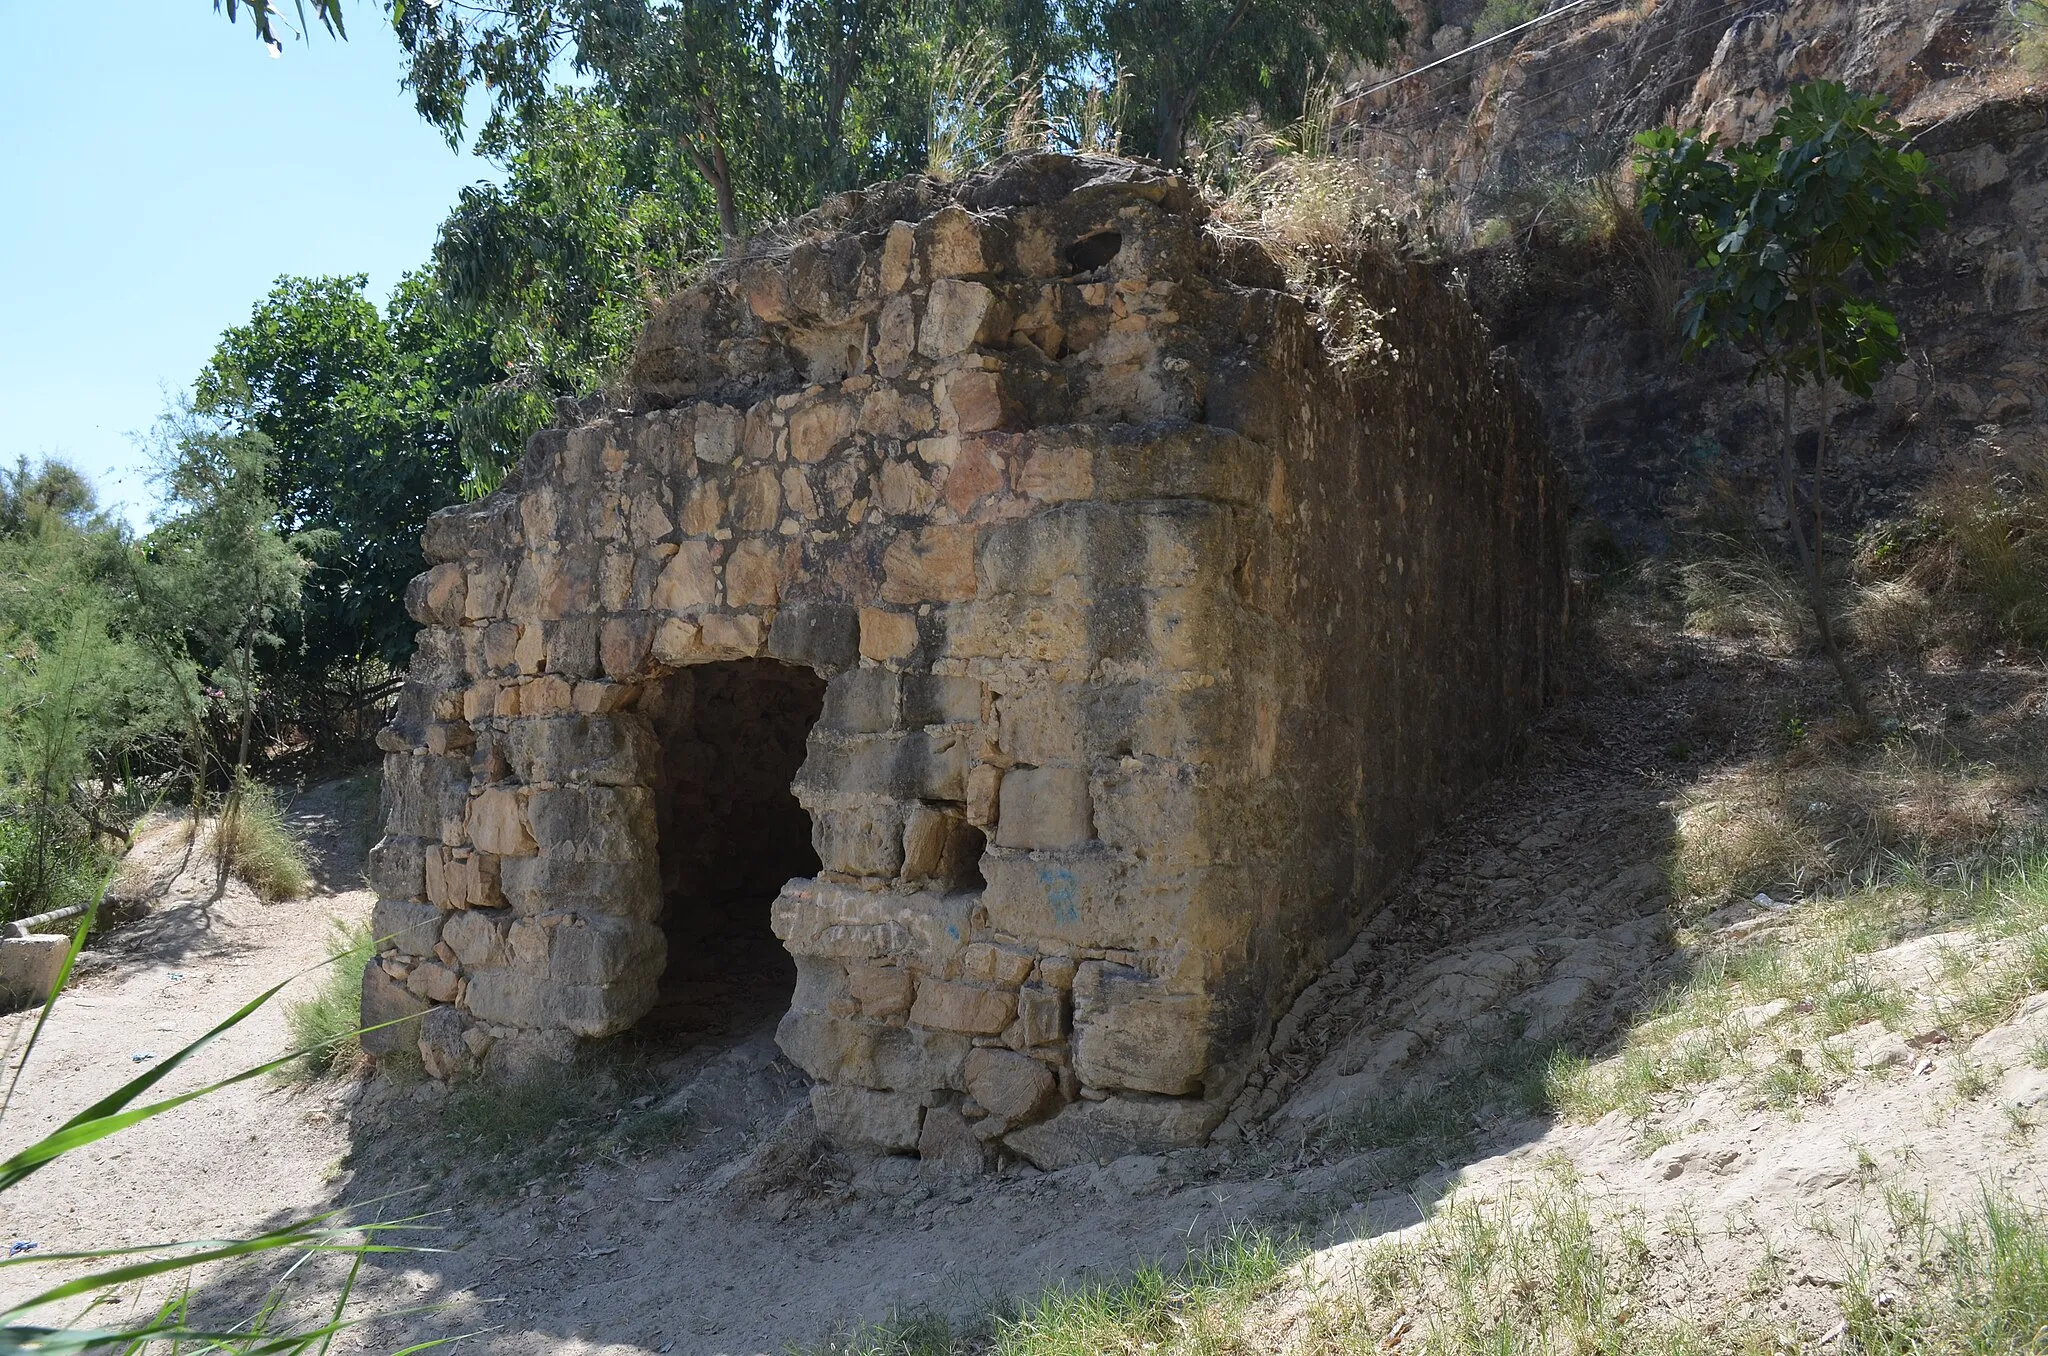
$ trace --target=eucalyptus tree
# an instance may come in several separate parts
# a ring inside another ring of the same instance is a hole
[[[1703,275],[1681,300],[1678,317],[1691,354],[1730,344],[1752,359],[1752,381],[1776,381],[1780,387],[1779,471],[1788,523],[1822,643],[1858,716],[1868,714],[1861,689],[1836,640],[1824,590],[1824,481],[1835,386],[1863,398],[1905,353],[1897,316],[1872,295],[1947,215],[1927,165],[1878,96],[1860,94],[1832,81],[1796,85],[1766,131],[1750,142],[1725,143],[1717,136],[1663,126],[1639,136],[1640,201],[1645,224],[1660,240],[1684,250]],[[1813,531],[1806,531],[1793,438],[1795,392],[1811,384],[1820,399],[1819,433],[1806,488]]]
[[[1206,120],[1255,109],[1273,126],[1298,118],[1313,87],[1342,62],[1356,58],[1383,64],[1408,26],[1391,0],[1074,0],[1070,16],[1102,63],[1126,75],[1131,85],[1126,144],[1151,144],[1153,156],[1169,166],[1181,163],[1189,134]]]

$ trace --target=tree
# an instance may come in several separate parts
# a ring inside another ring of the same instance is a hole
[[[462,392],[453,405],[454,427],[472,492],[492,489],[532,431],[554,416],[554,399],[601,388],[627,359],[651,301],[677,289],[693,266],[719,249],[719,231],[702,186],[665,139],[635,133],[616,109],[591,91],[555,95],[530,118],[485,141],[483,149],[506,167],[504,183],[465,187],[436,240],[432,280],[444,311],[488,336],[492,380]]]
[[[1129,141],[1152,145],[1155,158],[1170,166],[1182,163],[1187,136],[1199,120],[1255,106],[1275,126],[1297,118],[1317,77],[1335,61],[1357,57],[1383,64],[1391,43],[1405,35],[1407,25],[1390,0],[1090,0],[1077,16],[1103,60],[1131,80]]]
[[[278,11],[266,0],[214,0],[216,14],[224,9],[231,23],[238,19],[239,11],[246,6],[250,12],[252,23],[259,38],[274,49],[280,45],[274,25]],[[332,37],[342,38],[346,36],[340,0],[313,0],[314,16]],[[295,0],[300,33],[309,32],[305,0]]]
[[[301,609],[282,616],[282,644],[266,651],[265,665],[302,685],[321,685],[341,671],[373,661],[387,669],[400,666],[411,651],[413,627],[401,608],[404,583],[423,566],[417,539],[428,514],[457,496],[463,473],[451,420],[456,404],[500,375],[490,361],[490,336],[481,324],[459,323],[442,312],[431,280],[414,275],[401,282],[387,314],[363,296],[364,277],[281,278],[244,324],[227,330],[195,385],[192,422],[174,438],[202,448],[208,434],[259,436],[264,496],[274,515],[265,525],[283,538],[303,538],[313,563]]]
[[[86,899],[103,864],[94,836],[120,834],[111,805],[123,787],[175,756],[181,721],[177,694],[132,630],[121,587],[127,542],[120,523],[98,512],[89,484],[73,468],[51,461],[32,467],[24,458],[11,473],[0,469],[0,918],[39,912]]]
[[[1824,477],[1835,386],[1862,398],[1904,353],[1897,317],[1869,295],[1946,215],[1922,154],[1914,151],[1880,97],[1857,94],[1832,81],[1795,85],[1767,131],[1749,143],[1725,144],[1716,136],[1664,127],[1638,137],[1643,221],[1660,240],[1683,250],[1706,275],[1685,294],[1678,311],[1690,354],[1731,343],[1752,358],[1751,381],[1778,380],[1782,398],[1779,470],[1788,521],[1823,646],[1858,717],[1868,715],[1862,692],[1837,643],[1824,589]],[[1812,532],[1806,532],[1793,439],[1794,393],[1806,384],[1816,386],[1822,407],[1808,490]]]

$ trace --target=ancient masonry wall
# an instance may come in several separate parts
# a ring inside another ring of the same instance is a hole
[[[633,364],[634,408],[540,435],[499,493],[434,516],[408,606],[424,628],[410,679],[384,737],[389,823],[372,861],[382,953],[365,978],[365,1017],[424,1016],[367,1038],[377,1051],[415,1043],[436,1076],[516,1071],[632,1025],[651,1005],[665,964],[656,805],[673,765],[644,703],[690,665],[770,656],[828,680],[796,786],[823,869],[783,886],[771,918],[799,973],[779,1043],[813,1078],[817,1121],[839,1140],[970,1163],[1000,1149],[1047,1166],[1202,1140],[1218,1122],[1279,1013],[1358,926],[1436,820],[1495,768],[1552,683],[1564,624],[1563,496],[1532,406],[1458,299],[1391,261],[1371,268],[1351,299],[1378,318],[1341,370],[1263,249],[1215,231],[1184,181],[1131,163],[1037,155],[951,185],[918,179],[840,198],[660,309]]]

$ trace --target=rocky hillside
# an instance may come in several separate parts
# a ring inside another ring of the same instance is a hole
[[[1835,508],[1857,521],[1896,511],[1913,486],[1975,442],[2012,454],[2040,447],[2043,167],[2048,102],[2015,51],[2020,31],[2000,0],[1750,3],[1715,0],[1585,1],[1515,37],[1433,67],[1415,55],[1407,72],[1365,72],[1338,108],[1346,149],[1371,161],[1384,193],[1444,250],[1446,276],[1467,280],[1498,336],[1545,398],[1555,444],[1575,472],[1583,511],[1632,545],[1662,550],[1711,492],[1727,493],[1772,524],[1766,465],[1776,425],[1736,359],[1685,363],[1665,319],[1684,282],[1681,268],[1626,221],[1628,149],[1635,131],[1668,120],[1737,137],[1753,134],[1794,81],[1828,77],[1886,94],[1953,195],[1953,227],[1909,269],[1897,301],[1912,355],[1873,399],[1846,412]],[[1442,4],[1428,60],[1466,48],[1481,4]]]

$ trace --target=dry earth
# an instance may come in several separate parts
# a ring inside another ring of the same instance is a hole
[[[1692,638],[1666,636],[1589,656],[1579,689],[1539,727],[1521,763],[1439,838],[1361,940],[1297,1006],[1216,1148],[1040,1174],[1022,1165],[973,1181],[929,1173],[907,1159],[849,1164],[809,1135],[802,1079],[777,1057],[770,1026],[624,1050],[610,1066],[579,1076],[577,1128],[508,1148],[491,1134],[517,1107],[394,1077],[245,1083],[45,1172],[6,1199],[0,1231],[50,1250],[240,1232],[347,1201],[389,1215],[428,1214],[431,1248],[372,1267],[351,1346],[384,1351],[427,1336],[475,1333],[467,1344],[495,1351],[769,1352],[816,1342],[856,1321],[931,1310],[965,1321],[1050,1283],[1112,1277],[1245,1223],[1299,1237],[1320,1250],[1263,1319],[1274,1350],[1309,1344],[1317,1304],[1364,1285],[1359,1238],[1417,1227],[1432,1203],[1516,1200],[1568,1176],[1612,1220],[1634,1221],[1672,1303],[1721,1308],[1817,1336],[1834,1321],[1855,1230],[1881,1230],[1901,1191],[1962,1203],[1987,1183],[2039,1200],[2042,1146],[2029,1125],[2048,1082],[2026,1053],[2048,1034],[2048,1006],[2028,1002],[1973,1045],[1932,1043],[1896,1056],[1843,1047],[1853,1074],[1821,1096],[1773,1107],[1730,1080],[1581,1127],[1526,1114],[1506,1091],[1560,1041],[1596,1054],[1681,975],[1662,866],[1673,844],[1673,797],[1690,781],[1766,747],[1787,710],[1825,711],[1831,692],[1818,669]],[[169,1051],[247,998],[322,956],[332,920],[361,918],[369,896],[347,890],[355,833],[319,795],[293,810],[323,848],[321,893],[274,907],[167,865],[152,914],[111,934],[30,1064],[4,1136],[17,1145],[135,1072],[135,1054]],[[2042,721],[2043,674],[2005,666],[1893,675],[1891,699],[1903,708]],[[283,1019],[275,1007],[210,1051],[191,1077],[219,1076],[283,1049]],[[1941,941],[1921,938],[1870,959],[1909,990],[1925,981]],[[1718,927],[1753,931],[1805,905],[1719,914]],[[96,1315],[134,1314],[154,1297],[132,1288]],[[250,1281],[226,1277],[217,1293],[245,1304]],[[1426,1112],[1428,1134],[1400,1118]]]

